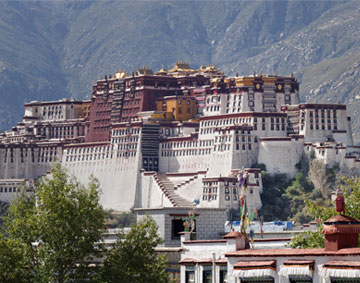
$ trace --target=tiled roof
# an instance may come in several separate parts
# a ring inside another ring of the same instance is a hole
[[[325,263],[323,267],[326,268],[342,268],[340,267],[349,268],[356,268],[356,269],[360,268],[360,262],[358,261],[332,261]]]
[[[260,269],[268,269],[266,268],[276,269],[276,261],[274,260],[270,260],[272,261],[240,261],[233,265],[234,269],[235,270],[239,270]]]
[[[208,263],[206,264],[212,263],[212,259],[210,258],[197,259],[191,258],[185,258],[183,259],[178,263],[183,264],[193,264],[197,263],[204,264]]]
[[[360,221],[352,217],[344,215],[336,215],[332,217],[325,221],[325,224],[329,223],[360,223]]]
[[[187,244],[192,244],[207,243],[215,243],[213,244],[220,243],[226,243],[226,240],[221,239],[217,239],[215,240],[193,240],[185,241],[182,243]]]
[[[253,249],[248,249],[229,252],[225,253],[226,257],[276,257],[286,256],[284,257],[293,256],[351,256],[360,255],[360,248],[345,248],[347,249],[342,249],[335,251],[326,251],[323,249],[263,249],[259,250]]]
[[[217,264],[227,264],[227,258],[221,258],[219,259],[218,259],[214,262]]]
[[[290,260],[286,261],[282,264],[287,265],[305,265],[314,264],[314,261],[312,260]]]

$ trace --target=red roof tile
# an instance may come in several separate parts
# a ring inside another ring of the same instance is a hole
[[[222,239],[218,239],[214,240],[195,240],[185,241],[182,243],[187,244],[191,244],[206,243],[226,243],[226,240]]]
[[[272,261],[240,261],[233,265],[234,269],[252,269],[269,268],[276,268],[276,261],[274,260],[270,260]]]
[[[330,223],[343,222],[348,223],[359,223],[359,220],[356,219],[352,217],[344,215],[336,215],[332,217],[325,221],[325,225],[326,223]]]
[[[189,263],[187,264],[192,263],[196,263],[195,259],[191,258],[186,258],[178,262],[181,264],[184,264]]]
[[[347,248],[345,249],[341,249],[337,251],[326,251],[323,249],[257,249],[259,250],[253,249],[248,249],[229,252],[225,253],[226,257],[273,257],[287,256],[285,257],[292,256],[332,256],[330,255],[339,256],[343,256],[360,255],[360,248]]]
[[[191,258],[186,258],[182,260],[178,263],[183,264],[192,264],[199,263],[201,264],[212,263],[212,259],[210,258],[197,259]]]
[[[210,258],[206,258],[198,260],[197,259],[197,263],[204,264],[208,263],[212,263],[212,259]]]
[[[285,261],[284,264],[285,265],[307,265],[314,264],[314,261],[312,260],[287,260],[289,261]]]
[[[360,262],[358,261],[331,261],[324,264],[324,268],[339,267],[352,268],[350,267],[356,268],[360,268]]]
[[[214,262],[217,264],[227,264],[227,258],[221,258],[219,259],[218,259]]]

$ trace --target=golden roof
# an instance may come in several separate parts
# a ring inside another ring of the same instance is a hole
[[[145,64],[142,68],[140,67],[137,68],[136,75],[153,75],[152,68],[146,68]]]
[[[119,72],[116,72],[114,75],[115,78],[117,79],[124,78],[128,76],[128,73],[124,70],[123,72],[120,68]]]
[[[220,72],[220,70],[215,67],[214,64],[210,64],[212,65],[208,65],[205,69],[205,72]]]
[[[181,62],[176,62],[175,66],[167,72],[170,73],[193,73],[197,71],[193,69],[189,66],[189,63],[184,61],[179,61]]]
[[[167,70],[165,68],[163,64],[161,68],[158,72],[154,73],[157,75],[163,74],[167,74]]]

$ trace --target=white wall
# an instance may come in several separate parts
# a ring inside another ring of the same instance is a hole
[[[303,150],[303,139],[298,139],[297,142],[294,138],[290,140],[264,140],[260,142],[259,157],[258,162],[265,164],[268,172],[273,173],[284,173],[289,175],[289,177],[295,177],[297,170],[295,166],[300,160]]]

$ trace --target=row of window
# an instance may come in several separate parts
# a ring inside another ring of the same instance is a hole
[[[128,109],[124,109],[122,110],[122,114],[128,114],[137,113],[139,112],[139,108],[132,108]]]
[[[111,103],[105,102],[101,102],[103,103],[97,103],[97,108],[100,108],[111,107]]]
[[[316,117],[314,118],[318,118],[319,116],[319,111],[317,110],[313,111],[309,111],[309,114],[310,118],[314,116]],[[329,110],[326,110],[326,114],[327,118],[330,118],[331,116],[331,110],[327,109]],[[324,118],[325,118],[325,110],[323,110],[325,109],[321,110],[321,117]],[[337,114],[336,110],[333,110],[333,117],[336,118],[337,116]],[[302,111],[302,117],[306,116],[305,115],[304,111],[303,113]]]
[[[47,131],[48,132],[50,136],[55,134],[58,135],[58,134],[63,135],[72,135],[74,134],[74,129],[76,129],[76,127],[72,126],[59,126],[57,127],[47,127],[39,128],[38,130],[40,135],[46,136]],[[84,127],[82,126],[78,127],[77,128],[78,133],[83,132],[84,132]]]
[[[111,114],[111,111],[97,111],[95,114],[96,117],[101,116],[107,116]]]
[[[110,127],[109,126],[105,126],[103,127],[94,127],[94,132],[101,132],[108,131]]]
[[[219,111],[220,110],[220,106],[207,106],[206,109],[206,111],[211,111],[209,112],[215,111]]]
[[[67,150],[65,150],[65,153],[71,154],[75,154],[80,153],[78,154],[85,153],[90,153],[105,152],[109,152],[109,151],[114,149],[114,146],[112,145],[110,146],[103,146],[87,147],[71,148]]]
[[[126,129],[121,129],[113,130],[112,132],[112,136],[123,136],[131,134],[139,134],[140,132],[140,128],[130,128]]]
[[[48,118],[54,118],[54,117],[62,119],[64,116],[63,117],[63,112],[56,112],[58,111],[54,112],[50,111],[51,112],[43,112],[42,116]]]
[[[169,148],[169,149],[173,148],[192,147],[205,147],[212,146],[214,142],[213,140],[201,140],[197,141],[191,141],[173,142],[166,142],[161,144],[161,148]]]
[[[209,201],[216,200],[217,199],[217,195],[212,194],[214,195],[207,194],[209,195],[203,195],[203,198],[201,199]]]
[[[237,108],[237,110],[236,112],[236,108],[232,108],[231,112],[230,109],[226,109],[226,113],[231,113],[229,112],[236,113],[240,113],[241,112],[241,108]]]
[[[140,99],[136,99],[134,100],[129,100],[124,102],[124,106],[126,106],[131,105],[129,106],[135,105],[139,105],[140,103]]]
[[[129,138],[114,138],[112,139],[112,143],[121,144],[123,144],[131,142],[137,142],[139,138],[140,137],[133,137]]]
[[[315,128],[313,124],[310,124],[310,130],[320,130],[318,129],[325,130],[326,128],[326,127],[323,123],[320,128],[319,124],[317,124],[316,123]],[[331,125],[332,124],[328,124],[327,126],[327,130],[336,130],[338,129],[337,125],[334,125],[333,129]],[[301,130],[305,129],[304,128],[303,124],[301,127]]]
[[[101,153],[97,154],[90,154],[84,155],[66,156],[66,162],[81,161],[102,160],[114,157],[113,156],[113,153],[109,154],[110,153],[104,153],[100,154]]]
[[[200,126],[202,127],[215,126],[229,125],[238,124],[248,123],[252,123],[252,118],[248,117],[244,118],[238,118],[224,119],[220,119],[205,121],[200,122]],[[254,118],[254,121],[257,121],[257,118]],[[265,121],[265,118],[263,118],[263,121]]]
[[[185,277],[185,283],[196,283],[197,281],[195,275],[195,267],[191,265],[187,265],[189,266],[186,266]],[[209,283],[213,282],[212,279],[213,274],[211,265],[204,265],[202,268],[202,273],[203,283]],[[215,281],[218,282],[222,283],[226,283],[228,282],[227,271],[227,267],[225,266],[220,266],[219,278]]]
[[[207,194],[208,193],[210,194],[215,193],[216,195],[217,191],[217,187],[204,187],[203,189],[203,193]]]
[[[240,142],[240,139],[244,144],[246,141],[250,143],[252,142],[252,140],[251,136],[236,136],[236,142]],[[258,141],[258,139],[256,135],[254,138],[254,142],[257,143]]]
[[[180,156],[199,155],[207,155],[211,153],[211,149],[193,149],[191,150],[165,150],[161,151],[161,156],[171,157],[176,156]]]
[[[117,157],[135,157],[137,153],[137,151],[122,151],[124,152],[119,152],[117,153]]]
[[[8,193],[16,192],[20,192],[20,188],[12,187],[7,188],[9,187],[0,187],[0,193],[5,193],[10,192]]]

